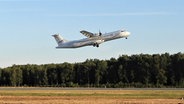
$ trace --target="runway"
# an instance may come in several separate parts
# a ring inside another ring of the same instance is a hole
[[[85,88],[81,87],[77,88],[65,87],[0,87],[0,90],[184,90],[184,88]]]

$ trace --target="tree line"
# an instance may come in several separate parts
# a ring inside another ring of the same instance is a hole
[[[56,64],[34,65],[30,64],[24,65],[14,65],[10,67],[4,68],[0,68],[0,86],[41,86],[64,87],[184,87],[184,53],[179,53],[170,55],[168,52],[163,54],[155,54],[151,55],[147,54],[132,55],[130,56],[126,55],[122,55],[117,58],[111,58],[110,60],[88,59],[84,62],[78,63],[68,63]]]

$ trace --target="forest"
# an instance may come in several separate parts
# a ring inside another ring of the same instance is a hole
[[[121,55],[117,58],[112,58],[108,60],[91,59],[87,59],[86,61],[78,63],[67,63],[67,62],[59,64],[52,64],[36,65],[32,64],[22,65],[14,65],[10,67],[4,68],[0,68],[0,86],[23,86],[27,87],[31,86],[36,87],[103,87],[108,88],[112,87],[114,88],[119,87],[117,88],[136,87],[141,88],[148,87],[146,88],[153,87],[184,87],[184,54],[180,52],[175,54],[170,55],[169,53],[159,54],[138,54],[129,56],[127,55]]]

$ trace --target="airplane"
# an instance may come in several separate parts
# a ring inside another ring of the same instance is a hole
[[[83,30],[79,32],[88,38],[86,38],[78,40],[68,41],[66,40],[58,34],[51,35],[55,38],[55,39],[58,45],[56,48],[77,48],[85,46],[90,46],[99,47],[100,44],[105,42],[108,41],[120,38],[124,38],[127,39],[127,38],[130,34],[131,33],[125,30],[119,30],[112,32],[102,34],[99,30],[99,33],[93,33]]]

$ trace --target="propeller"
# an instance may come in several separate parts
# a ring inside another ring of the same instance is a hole
[[[100,30],[99,31],[99,36],[103,35],[102,34]]]

